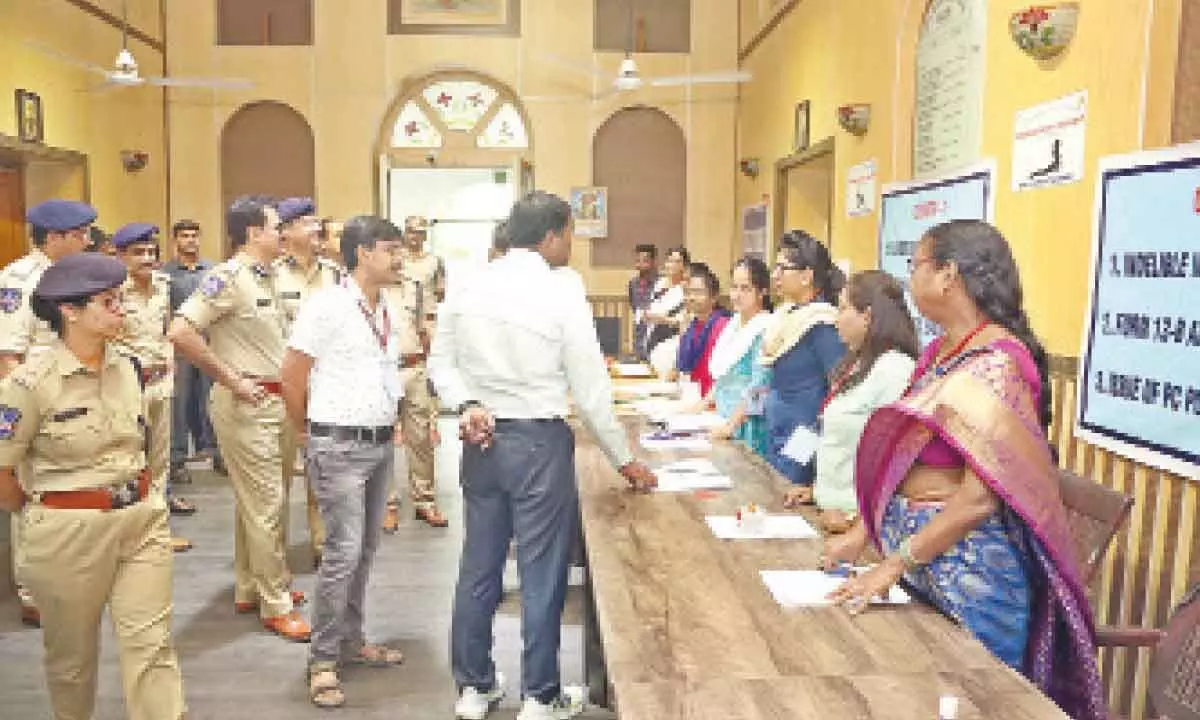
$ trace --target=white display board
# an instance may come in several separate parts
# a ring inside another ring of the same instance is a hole
[[[1077,435],[1087,441],[1134,460],[1195,479],[1200,479],[1200,311],[1194,303],[1200,294],[1200,146],[1192,146],[1106,158],[1100,162],[1097,184],[1091,265],[1091,291],[1081,346],[1076,409]]]
[[[915,97],[913,167],[916,178],[930,177],[959,169],[977,161],[980,151],[985,66],[984,61],[988,10],[986,0],[933,0],[927,9],[916,50],[916,92]]]

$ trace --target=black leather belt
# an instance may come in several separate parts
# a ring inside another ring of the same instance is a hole
[[[497,418],[493,421],[498,425],[509,424],[547,424],[564,422],[563,418],[557,417],[551,417],[549,418]]]
[[[354,441],[378,444],[390,442],[394,434],[394,426],[365,427],[332,425],[320,423],[308,423],[307,427],[309,436],[314,437],[328,437],[340,441]]]

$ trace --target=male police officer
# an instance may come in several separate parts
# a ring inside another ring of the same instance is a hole
[[[0,378],[7,376],[16,366],[46,351],[57,338],[47,324],[34,316],[29,305],[29,297],[45,270],[61,258],[84,251],[91,241],[90,227],[97,217],[95,209],[82,202],[56,199],[37,204],[28,210],[27,219],[31,227],[33,250],[0,271]],[[11,527],[14,572],[21,608],[21,619],[25,624],[37,626],[41,621],[32,596],[22,584],[23,553],[18,518],[13,517]]]

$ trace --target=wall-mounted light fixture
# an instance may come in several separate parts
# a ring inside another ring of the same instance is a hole
[[[842,105],[837,110],[837,118],[839,126],[855,135],[862,135],[867,132],[869,125],[871,104],[858,103]]]
[[[756,158],[744,158],[739,161],[739,167],[742,174],[752,179],[756,178],[759,173],[759,160]]]
[[[140,150],[121,150],[121,157],[122,164],[126,172],[132,173],[137,172],[145,168],[148,163],[150,156],[148,152]]]
[[[1019,48],[1028,54],[1039,59],[1049,59],[1064,51],[1073,38],[1076,30],[1080,8],[1079,2],[1058,2],[1033,5],[1012,14],[1009,24],[1010,35]]]

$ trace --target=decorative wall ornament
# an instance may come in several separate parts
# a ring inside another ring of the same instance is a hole
[[[810,100],[805,100],[795,105],[794,120],[794,133],[793,152],[798,153],[808,149],[810,142],[810,108],[811,104]]]
[[[145,168],[148,163],[150,156],[147,151],[139,150],[122,150],[120,154],[123,167],[127,172],[132,173],[137,172]]]
[[[744,158],[739,161],[739,167],[742,174],[752,179],[756,178],[759,174],[760,170],[759,158]]]
[[[1039,59],[1049,59],[1059,54],[1069,45],[1075,34],[1080,7],[1078,2],[1060,2],[1034,5],[1015,13],[1011,16],[1009,25],[1010,33],[1015,43],[1025,52]]]
[[[848,132],[861,136],[867,132],[869,125],[871,105],[863,103],[841,105],[837,111],[838,124]]]
[[[44,138],[44,124],[41,97],[36,93],[22,89],[17,89],[14,94],[17,119],[18,137],[21,142],[32,143],[41,143]]]

